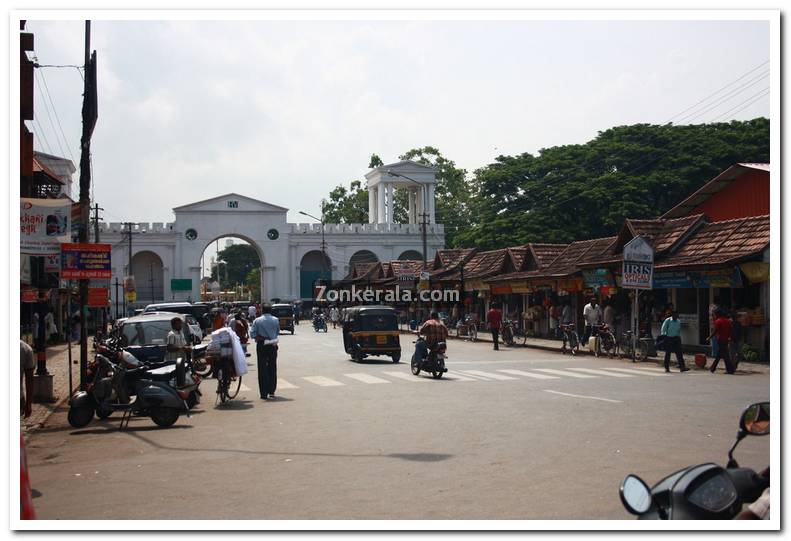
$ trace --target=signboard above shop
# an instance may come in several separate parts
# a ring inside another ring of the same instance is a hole
[[[71,240],[71,199],[45,199],[21,198],[20,217],[20,253],[31,255],[43,255],[56,253],[60,252],[60,244]]]
[[[649,263],[653,263],[654,259],[654,249],[643,237],[637,236],[623,246],[623,257],[624,261]]]

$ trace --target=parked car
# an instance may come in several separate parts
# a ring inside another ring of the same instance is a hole
[[[121,346],[139,360],[145,362],[159,362],[165,359],[166,353],[167,336],[171,329],[171,320],[175,317],[180,317],[186,323],[187,315],[170,312],[150,312],[141,315],[128,318],[120,325]],[[182,329],[186,342],[193,345],[196,338],[189,324],[183,324]]]
[[[208,316],[210,307],[204,304],[192,304],[188,302],[172,302],[170,303],[160,303],[150,304],[145,307],[145,312],[171,312],[191,315],[197,322],[201,329],[207,329],[211,328],[211,321]],[[203,337],[204,333],[200,333],[199,336]]]

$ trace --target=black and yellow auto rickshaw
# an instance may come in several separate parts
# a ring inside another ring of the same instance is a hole
[[[279,322],[280,331],[289,331],[293,336],[294,332],[294,312],[293,307],[289,304],[272,304],[272,315],[278,318]]]
[[[345,351],[352,356],[355,361],[360,362],[367,356],[390,356],[395,363],[400,362],[401,352],[397,315],[394,309],[386,306],[360,306],[346,309],[343,321],[343,335]]]

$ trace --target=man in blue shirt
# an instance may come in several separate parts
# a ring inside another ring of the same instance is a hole
[[[277,382],[277,372],[276,365],[278,348],[277,343],[280,328],[278,319],[272,315],[272,307],[269,303],[262,305],[262,315],[254,320],[248,333],[256,342],[258,380],[261,399],[265,400],[270,397],[274,398]]]
[[[665,355],[664,364],[666,372],[670,372],[670,359],[671,353],[675,352],[679,367],[681,373],[690,370],[685,366],[681,346],[681,322],[678,318],[678,313],[674,310],[671,315],[662,323],[660,334],[665,336],[664,349],[665,347]]]

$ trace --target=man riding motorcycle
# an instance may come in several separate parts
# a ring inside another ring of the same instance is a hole
[[[432,311],[427,321],[422,325],[418,331],[418,335],[425,337],[424,341],[418,340],[416,343],[416,354],[421,361],[426,358],[429,351],[435,347],[438,343],[447,341],[448,333],[447,327],[439,320],[438,312]]]

